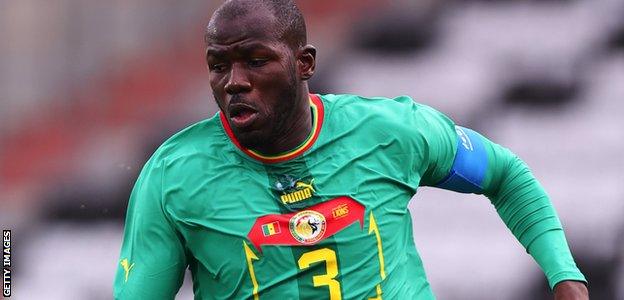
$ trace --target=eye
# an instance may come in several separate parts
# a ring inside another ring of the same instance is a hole
[[[211,71],[219,73],[225,71],[227,67],[227,65],[223,63],[216,63],[214,64],[209,64],[209,68]]]
[[[253,58],[248,61],[248,65],[253,68],[260,67],[264,65],[268,62],[268,59],[264,58]]]

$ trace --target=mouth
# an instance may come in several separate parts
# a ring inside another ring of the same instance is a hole
[[[249,105],[242,103],[237,103],[235,104],[231,104],[228,109],[229,113],[229,117],[232,125],[238,128],[244,128],[248,127],[253,124],[253,122],[257,119],[258,115],[258,111],[253,107]]]

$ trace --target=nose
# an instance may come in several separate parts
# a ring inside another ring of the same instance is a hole
[[[228,80],[225,86],[225,92],[231,95],[241,93],[247,92],[251,90],[251,84],[247,75],[245,67],[235,62],[231,67]]]

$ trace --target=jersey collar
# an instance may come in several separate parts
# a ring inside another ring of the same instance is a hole
[[[271,155],[265,155],[253,150],[243,147],[234,135],[232,130],[223,112],[219,113],[222,125],[227,135],[235,146],[248,156],[263,163],[274,163],[283,162],[299,156],[309,149],[310,149],[318,137],[321,129],[324,118],[324,109],[323,104],[319,96],[315,94],[310,94],[309,97],[313,123],[311,132],[304,142],[303,142],[294,149],[280,154],[269,156]]]

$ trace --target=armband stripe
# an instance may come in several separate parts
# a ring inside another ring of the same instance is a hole
[[[488,159],[484,144],[482,139],[477,132],[467,128],[455,126],[458,142],[456,155],[452,166],[448,176],[435,186],[437,187],[463,193],[482,193],[483,187],[482,185],[488,168]]]

